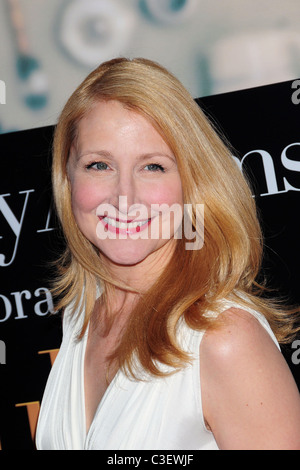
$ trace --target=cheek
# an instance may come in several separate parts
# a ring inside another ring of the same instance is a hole
[[[102,201],[101,192],[93,185],[78,181],[74,181],[72,185],[72,207],[75,215],[81,212],[90,212],[94,210]]]
[[[169,239],[177,230],[181,225],[183,214],[183,198],[181,182],[179,178],[173,178],[164,184],[157,187],[148,193],[148,205],[153,207],[151,213],[154,218],[150,229],[151,233],[151,238],[158,239]],[[158,215],[160,217],[154,217]]]
[[[176,179],[165,184],[151,189],[148,191],[147,198],[149,204],[166,204],[171,205],[175,203],[183,205],[183,197],[182,188],[180,180]]]

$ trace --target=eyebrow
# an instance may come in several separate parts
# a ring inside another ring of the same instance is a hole
[[[173,154],[169,154],[158,152],[151,152],[151,153],[139,155],[138,160],[142,161],[146,160],[150,158],[155,158],[164,157],[169,159],[173,161],[174,162],[176,162],[176,159],[174,155]]]
[[[142,154],[138,156],[137,156],[136,160],[142,161],[146,160],[150,158],[155,158],[164,157],[176,162],[176,157],[172,154],[168,154],[157,151],[158,152],[153,152]],[[91,150],[89,150],[77,155],[77,160],[78,160],[84,157],[84,156],[91,155],[91,154],[106,158],[113,159],[114,157],[111,153],[105,150],[99,150],[95,151]]]
[[[98,151],[88,150],[80,154],[77,153],[77,158],[78,160],[84,157],[85,156],[93,154],[99,155],[101,157],[112,158],[112,156],[109,152],[102,150]]]

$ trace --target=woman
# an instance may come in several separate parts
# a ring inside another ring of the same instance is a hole
[[[129,60],[120,58],[104,63],[88,76],[70,98],[61,114],[55,133],[53,165],[54,194],[58,213],[67,242],[67,248],[59,264],[59,275],[55,290],[60,299],[57,308],[64,309],[62,346],[50,375],[44,396],[37,431],[37,449],[300,449],[300,403],[298,390],[277,343],[289,341],[295,333],[291,315],[261,298],[263,290],[256,282],[262,255],[261,235],[251,192],[230,154],[190,95],[172,75],[157,64],[144,59]]]

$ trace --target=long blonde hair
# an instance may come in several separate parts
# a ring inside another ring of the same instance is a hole
[[[190,357],[177,345],[176,328],[180,319],[184,319],[191,328],[202,330],[217,325],[218,320],[205,314],[209,311],[218,311],[221,299],[230,298],[249,308],[255,308],[265,315],[280,342],[289,341],[294,331],[290,314],[262,298],[263,288],[255,281],[260,271],[263,247],[262,236],[255,205],[249,186],[224,143],[188,92],[174,76],[158,64],[145,59],[132,59],[118,58],[104,63],[91,73],[70,97],[61,114],[55,133],[53,155],[53,188],[56,207],[66,240],[66,249],[58,264],[58,275],[53,293],[60,297],[57,308],[64,308],[72,302],[75,308],[84,318],[81,334],[85,331],[95,304],[97,284],[101,284],[104,297],[107,290],[116,284],[101,264],[96,248],[81,234],[73,215],[71,204],[71,191],[67,171],[67,163],[71,146],[76,138],[78,123],[89,111],[95,102],[103,100],[116,100],[150,120],[171,148],[176,158],[182,182],[185,203],[193,207],[192,220],[197,217],[197,204],[203,203],[205,208],[204,243],[200,250],[186,250],[184,237],[176,241],[175,253],[165,270],[155,284],[141,297],[130,318],[114,357],[118,359],[120,367],[135,376],[133,356],[137,356],[144,369],[155,375],[162,375],[158,364],[163,363],[174,368],[183,367]]]

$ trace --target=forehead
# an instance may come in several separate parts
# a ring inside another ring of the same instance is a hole
[[[80,121],[79,124],[79,130],[83,130],[87,127],[95,126],[99,128],[112,127],[118,127],[125,124],[128,124],[129,121],[134,122],[142,122],[147,123],[147,120],[138,112],[127,107],[121,103],[117,101],[113,100],[103,101],[95,102],[89,109]]]
[[[76,140],[76,147],[80,147],[99,142],[108,143],[113,146],[114,142],[122,143],[126,144],[132,141],[143,144],[151,141],[154,143],[167,146],[166,140],[158,130],[156,125],[148,118],[143,115],[138,111],[130,109],[117,101],[101,101],[94,104],[90,110],[80,121],[77,127]]]

